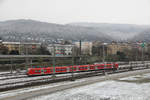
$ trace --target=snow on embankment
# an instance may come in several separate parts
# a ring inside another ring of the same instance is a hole
[[[35,97],[41,95],[43,95],[58,92],[56,91],[60,91],[73,88],[87,85],[103,81],[108,80],[112,80],[130,76],[134,76],[140,74],[149,73],[150,71],[150,69],[144,69],[146,70],[141,70],[129,72],[127,72],[116,74],[108,75],[101,77],[99,76],[90,78],[82,79],[81,80],[81,81],[78,80],[74,82],[66,82],[66,84],[62,84],[44,89],[42,88],[39,89],[39,90],[27,92],[18,94],[11,96],[7,96],[9,97],[2,98],[2,100],[19,100]]]

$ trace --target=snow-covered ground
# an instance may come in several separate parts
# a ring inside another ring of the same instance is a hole
[[[4,71],[0,71],[0,76],[2,74],[6,74],[10,73],[10,71],[8,72],[9,71],[2,72]]]
[[[52,83],[49,85],[45,85],[37,86],[26,88],[14,90],[4,92],[0,92],[0,99],[1,100],[1,98],[4,98],[8,96],[14,96],[18,94],[30,92],[33,92],[37,90],[51,88],[49,87],[54,87],[59,86],[64,84],[68,84],[68,85],[75,82],[81,82],[85,80],[83,78],[82,80],[78,80],[73,82],[71,81],[56,83]]]
[[[59,92],[41,96],[28,99],[29,100],[149,100],[150,96],[150,74],[146,74],[144,75],[140,75],[124,78],[122,78],[118,80],[109,81],[101,82],[90,85],[77,88],[70,89]]]
[[[150,96],[149,94],[150,92],[150,74],[143,74],[145,75],[140,75],[132,76],[124,78],[121,78],[117,80],[109,80],[102,82],[97,83],[81,87],[70,89],[54,93],[48,95],[44,95],[27,99],[30,100],[149,100]],[[6,97],[13,96],[24,93],[33,92],[39,90],[45,89],[53,87],[56,87],[64,84],[67,85],[71,84],[75,82],[84,82],[84,80],[86,80],[91,79],[89,78],[85,78],[83,79],[82,79],[71,82],[70,81],[66,82],[55,83],[47,85],[38,86],[27,88],[15,90],[13,90],[5,92],[0,92],[0,100]],[[99,77],[99,76],[95,77],[91,77],[92,80],[93,79]]]

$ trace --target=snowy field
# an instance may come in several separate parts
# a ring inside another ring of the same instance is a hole
[[[70,89],[59,92],[46,95],[41,96],[28,99],[29,100],[149,100],[150,96],[150,74],[147,74],[143,75],[139,75],[130,77],[122,78],[118,80],[116,80],[101,82],[97,83],[86,86],[81,87],[77,88]]]
[[[140,75],[132,76],[124,78],[121,78],[117,80],[109,80],[93,84],[76,88],[66,90],[50,94],[40,96],[31,98],[26,100],[149,100],[150,96],[149,94],[150,92],[150,74],[143,74],[145,75]],[[3,100],[3,98],[11,96],[15,96],[21,94],[25,94],[29,92],[32,92],[40,90],[42,93],[42,89],[48,89],[46,88],[56,87],[64,84],[64,85],[68,84],[67,85],[77,82],[83,82],[91,78],[85,78],[84,79],[80,79],[72,82],[70,81],[57,83],[53,83],[48,85],[44,85],[27,88],[20,89],[3,92],[0,92],[0,100]],[[95,79],[100,76],[95,77],[91,77],[92,80],[93,79]]]
[[[49,85],[33,86],[34,87],[32,87],[20,89],[7,91],[5,92],[0,92],[0,100],[8,96],[13,96],[23,93],[33,92],[38,90],[45,89],[58,86],[65,84],[69,85],[70,84],[75,82],[69,81],[66,82],[52,83]],[[85,80],[83,79],[81,80],[74,81],[77,82],[81,82]]]

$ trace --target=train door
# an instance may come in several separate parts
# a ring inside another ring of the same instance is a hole
[[[44,69],[41,69],[41,74],[44,74]]]

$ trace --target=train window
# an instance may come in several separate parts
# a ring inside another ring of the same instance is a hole
[[[50,69],[50,72],[53,72],[53,69]]]
[[[44,72],[47,72],[47,69],[45,69]]]
[[[41,71],[39,70],[35,70],[36,73],[37,71],[37,73]]]
[[[57,68],[56,71],[61,71],[61,69]]]
[[[76,70],[76,67],[74,67],[73,70]]]
[[[75,66],[74,68],[70,67],[70,70],[73,70],[71,69],[76,70]]]
[[[41,72],[44,72],[44,69],[41,69]]]
[[[83,70],[88,68],[87,67],[80,67],[79,70]]]
[[[61,69],[62,71],[66,71],[66,69]]]
[[[39,66],[36,66],[36,68],[39,68]]]
[[[102,68],[102,66],[97,66],[97,68]]]
[[[32,68],[36,68],[36,66],[32,66]]]
[[[66,69],[62,68],[57,68],[56,71],[66,71]]]
[[[56,69],[53,71],[60,71],[60,69]]]
[[[95,68],[95,66],[90,66],[90,68]]]

